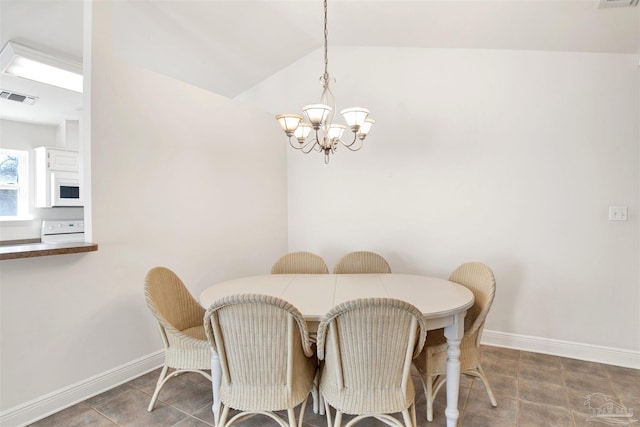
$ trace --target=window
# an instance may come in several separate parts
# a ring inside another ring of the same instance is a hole
[[[15,219],[28,216],[29,207],[28,202],[28,152],[26,151],[4,149],[0,148],[0,219]]]

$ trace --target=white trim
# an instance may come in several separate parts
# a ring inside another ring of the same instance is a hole
[[[520,350],[548,354],[570,358],[638,369],[640,369],[640,351],[624,349],[588,344],[567,341],[488,330],[484,330],[481,342],[487,345],[510,348]]]
[[[101,393],[157,368],[164,363],[164,349],[140,358],[58,390],[52,392],[12,408],[0,412],[0,426],[23,426],[50,415]]]

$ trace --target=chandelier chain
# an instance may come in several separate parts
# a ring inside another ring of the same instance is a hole
[[[328,25],[327,0],[324,0],[324,66],[325,64],[324,74],[323,78],[326,85],[329,81],[328,66]]]

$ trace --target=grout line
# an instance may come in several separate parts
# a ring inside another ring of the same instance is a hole
[[[101,412],[92,406],[87,404],[83,402],[86,406],[96,413],[102,417],[106,419],[114,425],[119,427],[119,424],[118,424],[113,420],[106,415]]]

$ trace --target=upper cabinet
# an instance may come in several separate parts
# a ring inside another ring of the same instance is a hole
[[[35,149],[36,157],[36,174],[43,172],[53,172],[58,171],[79,172],[79,167],[80,159],[78,151],[65,149],[45,147],[39,147]]]

